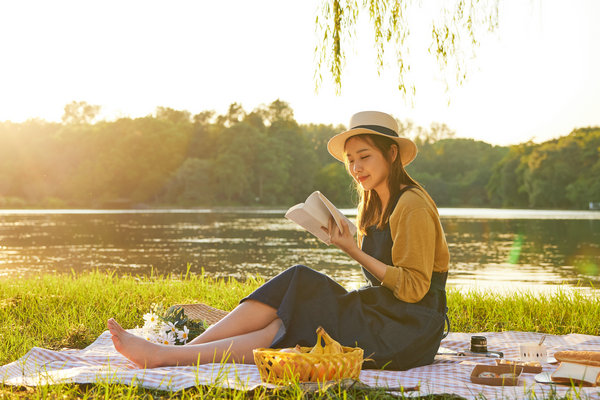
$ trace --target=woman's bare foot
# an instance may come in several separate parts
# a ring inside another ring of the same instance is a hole
[[[153,368],[163,366],[161,358],[163,347],[159,344],[152,343],[140,337],[134,335],[126,331],[111,317],[107,322],[107,326],[112,336],[113,343],[117,351],[136,364],[139,368]]]

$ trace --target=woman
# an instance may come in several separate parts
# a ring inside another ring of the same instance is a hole
[[[448,248],[435,204],[428,194],[403,170],[417,155],[417,147],[411,140],[398,136],[398,126],[394,118],[385,113],[368,111],[355,114],[351,120],[350,129],[331,138],[327,149],[337,159],[345,163],[347,170],[355,181],[360,198],[358,210],[358,241],[353,238],[345,224],[340,231],[331,219],[328,226],[323,228],[329,235],[333,244],[345,252],[362,266],[368,286],[349,292],[327,276],[301,265],[292,267],[273,278],[247,297],[230,313],[186,346],[166,346],[150,343],[125,331],[112,318],[107,322],[116,349],[140,367],[150,367],[217,362],[225,358],[242,363],[253,363],[252,349],[263,347],[313,346],[316,341],[316,329],[320,324],[335,339],[345,346],[360,346],[370,360],[363,367],[401,370],[431,363],[442,339],[447,310],[445,288],[449,258]]]

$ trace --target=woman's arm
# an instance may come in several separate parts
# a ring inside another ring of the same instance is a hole
[[[387,265],[362,251],[357,245],[346,224],[342,221],[342,231],[340,231],[334,221],[330,220],[328,228],[323,230],[330,233],[332,243],[345,252],[359,263],[372,274],[399,299],[411,303],[417,302],[422,299],[429,289],[435,254],[436,232],[432,215],[424,208],[417,208],[406,212],[392,214],[390,221],[393,245],[392,252],[393,265]]]
[[[395,267],[388,270],[381,284],[393,291],[394,295],[401,300],[412,303],[417,302],[423,298],[429,289],[434,266],[436,242],[436,233],[434,217],[429,209],[423,208],[413,208],[397,214],[393,213],[390,219],[390,227],[393,244],[392,249],[392,262]]]
[[[346,253],[376,277],[379,281],[383,282],[388,266],[388,265],[369,255],[359,248],[354,237],[350,233],[347,223],[342,219],[342,232],[334,221],[333,217],[330,217],[328,228],[323,230],[329,234],[331,239],[332,244],[339,248]]]

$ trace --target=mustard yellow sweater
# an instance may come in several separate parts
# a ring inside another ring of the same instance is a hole
[[[444,232],[439,219],[439,215],[435,205],[420,189],[410,189],[401,196],[390,217],[389,225],[393,242],[392,253],[393,265],[388,266],[382,283],[384,287],[389,288],[397,298],[403,301],[413,303],[420,301],[429,290],[432,272],[443,272],[448,271],[449,259],[449,252]]]

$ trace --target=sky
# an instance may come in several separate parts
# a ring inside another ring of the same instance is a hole
[[[410,102],[397,89],[396,67],[392,58],[387,58],[383,74],[377,74],[371,34],[366,24],[359,24],[354,47],[349,51],[342,79],[342,90],[338,96],[327,77],[317,93],[314,82],[315,18],[318,0],[262,0],[254,1],[232,0],[207,1],[67,0],[42,1],[22,0],[0,2],[0,121],[21,122],[31,118],[60,121],[65,105],[73,101],[82,101],[101,106],[101,119],[148,116],[160,105],[196,113],[207,110],[225,113],[231,103],[238,102],[248,111],[278,99],[289,102],[299,123],[347,124],[353,112],[370,109],[388,112],[401,121],[411,120],[416,125],[427,127],[433,122],[446,124],[459,136],[501,145],[515,144],[531,140],[538,142],[566,135],[575,128],[600,125],[600,1],[594,0],[500,0],[500,29],[484,38],[473,59],[469,59],[467,82],[444,92],[443,77],[426,55],[429,39],[416,29],[412,40],[423,43],[411,50],[417,95]]]

